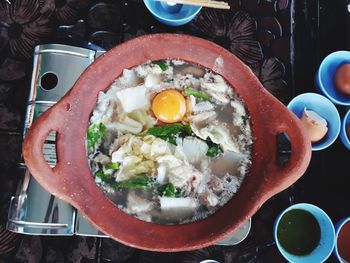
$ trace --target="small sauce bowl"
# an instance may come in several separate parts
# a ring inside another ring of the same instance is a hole
[[[169,13],[178,13],[183,6],[182,4],[176,4],[169,2],[170,3],[164,2],[160,2],[161,5],[163,9]]]
[[[319,141],[312,144],[312,150],[315,151],[322,150],[330,146],[337,138],[340,132],[341,122],[340,117],[338,111],[334,105],[330,100],[323,96],[319,94],[315,93],[303,93],[292,99],[289,103],[287,107],[300,119],[305,108],[313,111],[319,114],[322,118],[326,119],[328,129],[327,133],[324,138]]]
[[[350,51],[337,51],[330,54],[323,59],[315,76],[315,83],[318,90],[331,100],[333,103],[341,105],[350,105],[350,95],[342,94],[337,88],[334,80],[335,74],[338,68],[342,65],[346,63],[350,63]]]
[[[169,3],[152,0],[144,0],[144,4],[145,4],[147,8],[156,19],[162,23],[171,26],[180,26],[185,24],[191,21],[200,11],[202,7],[200,6],[195,6]]]
[[[312,204],[304,203],[300,203],[291,206],[284,210],[276,219],[274,225],[274,238],[278,248],[280,252],[289,262],[298,263],[324,262],[331,254],[334,248],[335,242],[335,230],[332,222],[328,215],[324,211],[318,207]],[[277,237],[277,232],[278,226],[282,217],[289,211],[294,209],[299,209],[304,210],[310,213],[314,216],[318,223],[320,227],[320,240],[318,244],[314,250],[310,254],[299,256],[291,254],[284,249],[280,243]]]
[[[340,134],[341,141],[343,142],[344,146],[348,148],[350,151],[350,139],[347,133],[347,128],[350,124],[350,110],[348,110],[348,111],[344,117],[342,121],[342,124]],[[349,249],[350,251],[350,248]]]
[[[333,253],[337,258],[340,262],[344,263],[346,262],[350,262],[350,217],[348,217],[340,220],[336,223],[335,227],[336,231],[335,233],[336,237],[336,241]]]

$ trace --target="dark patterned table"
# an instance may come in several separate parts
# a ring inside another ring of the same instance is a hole
[[[346,164],[350,159],[350,155],[341,144],[339,140],[329,150],[314,153],[312,162],[305,176],[289,189],[269,200],[254,217],[251,231],[247,239],[237,246],[215,246],[191,252],[179,253],[156,253],[139,250],[122,245],[108,239],[76,237],[53,237],[23,236],[7,232],[3,227],[6,223],[9,200],[16,188],[19,178],[15,168],[20,156],[21,132],[25,106],[30,84],[33,48],[38,43],[62,43],[81,46],[91,42],[108,50],[117,44],[140,35],[163,32],[172,32],[196,35],[213,41],[228,49],[249,65],[267,89],[284,103],[288,102],[293,95],[314,90],[313,77],[320,60],[331,51],[350,48],[350,25],[345,0],[299,0],[230,0],[231,11],[217,11],[203,8],[198,17],[186,26],[173,28],[165,26],[153,19],[141,0],[114,1],[72,0],[11,0],[11,4],[4,0],[0,1],[0,195],[0,262],[183,262],[198,262],[205,259],[214,259],[220,262],[284,262],[273,241],[272,228],[275,217],[282,209],[295,202],[312,202],[326,210],[335,222],[342,217],[350,215],[349,192],[346,185]],[[336,262],[330,257],[329,262]],[[340,109],[341,113],[346,109]]]

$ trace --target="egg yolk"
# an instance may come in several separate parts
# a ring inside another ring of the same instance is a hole
[[[184,96],[179,92],[175,90],[167,90],[159,93],[155,96],[152,102],[152,110],[155,116],[161,121],[167,123],[174,123],[182,120],[186,112],[186,104]]]

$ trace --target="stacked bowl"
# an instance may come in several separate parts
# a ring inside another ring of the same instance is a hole
[[[342,122],[340,132],[340,137],[345,147],[346,147],[350,150],[350,81],[350,51],[337,51],[328,55],[321,63],[315,77],[315,81],[317,89],[342,110],[346,112],[342,119]]]
[[[296,114],[303,121],[308,132],[312,143],[312,149],[316,151],[325,149],[331,145],[340,136],[341,140],[346,148],[350,149],[350,60],[350,51],[337,51],[332,53],[323,59],[315,76],[315,85],[319,94],[315,93],[307,93],[301,94],[289,102],[288,108]],[[344,113],[342,119],[338,112]],[[307,114],[311,116],[302,116]],[[321,137],[317,135],[321,133]]]
[[[350,51],[336,51],[324,58],[317,71],[315,77],[315,83],[318,93],[304,93],[297,96],[289,102],[288,107],[292,112],[300,118],[308,135],[311,142],[313,151],[323,150],[332,145],[339,135],[342,142],[346,148],[350,150]],[[286,208],[276,219],[274,227],[274,235],[277,247],[283,256],[291,263],[325,262],[333,250],[333,254],[340,263],[350,262],[350,217],[345,217],[339,221],[334,226],[331,220],[325,212],[314,205],[305,203],[299,203]],[[306,253],[302,253],[305,246],[310,248],[308,241],[312,236],[312,225],[304,225],[308,212],[310,219],[313,215],[315,224],[318,228],[318,232],[317,241],[312,248]]]

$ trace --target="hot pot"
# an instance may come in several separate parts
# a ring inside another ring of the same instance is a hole
[[[55,105],[43,114],[32,126],[23,142],[23,155],[26,163],[33,176],[45,189],[74,206],[84,214],[88,220],[100,230],[115,240],[130,246],[153,251],[175,251],[192,250],[211,245],[231,234],[252,216],[266,200],[291,185],[305,172],[311,157],[311,145],[297,117],[267,91],[248,67],[232,54],[216,44],[196,37],[174,34],[156,34],[137,38],[124,43],[107,52],[87,68],[70,91]],[[96,184],[89,167],[86,148],[86,134],[91,112],[95,106],[99,91],[106,90],[125,68],[130,68],[150,60],[158,60],[167,58],[175,58],[202,65],[223,76],[243,99],[250,115],[254,142],[252,148],[252,166],[238,193],[222,208],[208,218],[191,223],[175,225],[160,225],[139,220],[117,208],[104,194]],[[53,169],[46,162],[43,155],[43,144],[50,131],[57,131],[57,140],[56,147],[58,163]],[[277,162],[277,135],[284,132],[287,134],[291,144],[291,155],[288,163],[280,167]]]

